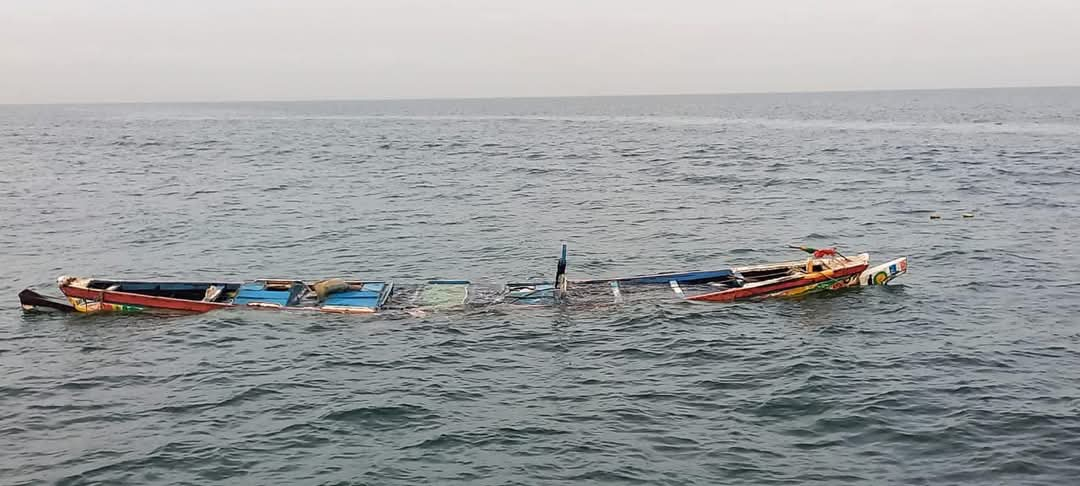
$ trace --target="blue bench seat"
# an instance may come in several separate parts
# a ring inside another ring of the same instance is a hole
[[[239,305],[249,305],[253,304],[274,305],[284,307],[295,305],[307,288],[303,282],[297,281],[272,281],[259,280],[243,284],[238,290],[232,304]]]
[[[358,288],[354,287],[348,290],[331,294],[326,299],[322,304],[325,307],[360,308],[364,308],[377,309],[382,303],[383,292],[386,286],[384,282],[368,282],[363,284]]]

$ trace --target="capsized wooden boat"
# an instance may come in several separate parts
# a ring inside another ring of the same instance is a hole
[[[807,259],[702,271],[672,272],[624,277],[574,280],[567,278],[567,246],[563,245],[554,282],[511,283],[501,286],[487,286],[463,280],[433,280],[425,283],[396,286],[391,282],[332,279],[312,283],[286,279],[263,279],[246,282],[167,282],[68,277],[57,278],[58,285],[66,300],[47,297],[28,289],[19,294],[23,309],[48,309],[72,312],[138,312],[148,310],[201,312],[237,307],[333,313],[368,314],[386,309],[423,312],[461,309],[498,304],[531,306],[604,304],[661,299],[675,297],[693,302],[728,302],[741,300],[796,296],[863,285],[885,285],[907,271],[907,258],[900,258],[872,267],[868,253],[847,257],[832,249],[800,248],[812,254]]]

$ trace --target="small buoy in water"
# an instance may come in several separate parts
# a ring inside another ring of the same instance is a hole
[[[941,215],[937,214],[938,213],[934,213],[930,215],[930,219],[932,220],[937,219],[941,219]]]
[[[964,218],[973,218],[975,214],[971,213],[965,213],[961,215]]]

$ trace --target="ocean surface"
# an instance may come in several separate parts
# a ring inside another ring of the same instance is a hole
[[[1076,484],[1080,470],[1080,88],[749,95],[205,104],[0,106],[0,400],[0,484],[360,484],[385,485],[700,484]],[[846,253],[870,252],[876,262],[908,255],[910,272],[892,284],[800,299],[698,306],[673,300],[598,309],[498,307],[423,316],[343,316],[243,311],[172,317],[35,315],[22,313],[15,294],[29,285],[54,293],[58,274],[167,279],[346,276],[404,282],[450,277],[489,282],[552,278],[560,243],[569,244],[571,278],[691,269],[800,258],[786,245],[837,246]]]

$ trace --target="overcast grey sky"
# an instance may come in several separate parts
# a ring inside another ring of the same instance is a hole
[[[0,103],[454,97],[698,93],[915,88],[1080,85],[1080,0],[295,0],[0,0]]]

